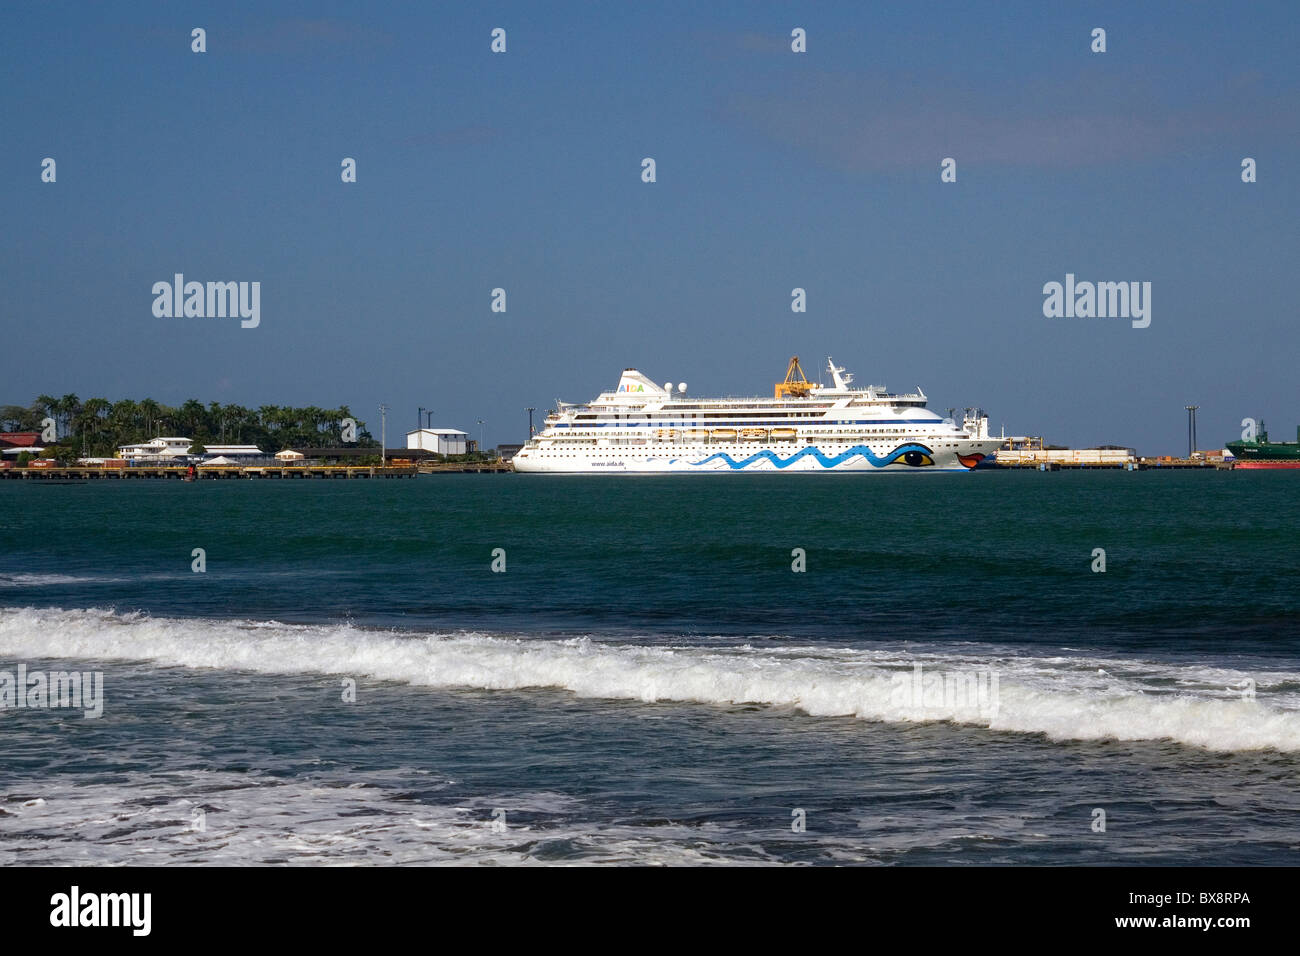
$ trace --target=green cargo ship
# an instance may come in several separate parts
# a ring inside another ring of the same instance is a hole
[[[1227,443],[1226,447],[1237,460],[1236,468],[1300,468],[1300,427],[1297,427],[1297,442],[1271,442],[1263,421],[1261,420],[1256,439],[1252,441],[1241,440]]]

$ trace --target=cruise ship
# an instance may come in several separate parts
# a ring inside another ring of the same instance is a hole
[[[827,358],[830,386],[807,381],[796,356],[789,361],[785,380],[776,384],[772,398],[698,399],[687,397],[686,384],[660,386],[636,369],[625,369],[616,388],[583,405],[558,402],[541,429],[512,459],[517,472],[578,474],[637,473],[865,472],[876,473],[969,471],[994,454],[1002,441],[966,420],[960,427],[928,410],[925,393],[893,394],[882,386],[852,387],[853,376]]]

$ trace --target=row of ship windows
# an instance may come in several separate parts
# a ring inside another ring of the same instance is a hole
[[[866,434],[903,436],[929,433],[919,429],[872,429],[845,436],[830,432],[809,431],[799,436],[799,439],[855,440]],[[704,441],[704,438],[688,438],[684,436],[647,436],[643,433],[630,432],[601,433],[601,438],[606,439],[626,438],[672,442]],[[586,433],[575,432],[561,436],[540,436],[552,441],[595,443],[595,438],[586,437]],[[735,438],[715,438],[714,441],[735,441]]]
[[[698,427],[702,425],[717,427],[731,424],[756,425],[776,425],[789,424],[795,416],[776,418],[769,416],[763,418],[730,415],[718,416],[691,417],[680,419],[638,418],[634,416],[613,416],[602,419],[578,419],[573,422],[549,422],[551,427],[567,428],[620,426],[625,427]],[[942,420],[932,419],[913,420],[903,419],[867,420],[856,419],[838,420],[826,419],[822,416],[809,416],[819,420],[815,424],[824,425],[883,425],[916,424],[932,426],[942,424]]]
[[[749,450],[770,450],[775,452],[790,451],[790,447],[788,443],[772,445],[767,443],[753,442],[751,443],[728,443],[740,445]],[[553,448],[543,446],[540,451],[552,457],[590,457],[587,453],[557,451]],[[622,452],[611,446],[605,446],[611,448],[606,454],[613,456],[639,455],[645,452]],[[824,444],[828,447],[842,446],[849,447],[851,443],[847,442],[832,442]],[[954,443],[940,444],[933,445],[934,449],[958,447]],[[888,450],[892,446],[885,444],[877,446],[870,446]]]
[[[674,414],[682,412],[693,412],[693,417],[713,417],[733,415],[751,416],[780,414],[789,417],[819,417],[834,409],[834,405],[826,404],[807,411],[788,410],[780,407],[746,411],[746,410],[722,408],[700,411],[698,406],[676,406],[669,409],[659,409],[657,414]],[[630,411],[611,410],[598,413],[587,412],[575,414],[575,419],[584,420],[592,420],[631,416],[638,413]],[[925,404],[913,402],[887,402],[878,404],[878,408],[888,407],[900,409],[909,408],[923,408]],[[861,409],[864,406],[847,406]]]
[[[554,435],[598,435],[631,434],[644,435],[656,432],[669,432],[710,431],[731,429],[736,431],[752,428],[776,429],[787,428],[792,429],[796,426],[777,423],[754,423],[734,422],[727,425],[709,425],[705,427],[674,425],[643,427],[623,425],[599,429],[588,426],[573,426],[562,428],[548,428],[544,430]],[[828,423],[822,426],[798,425],[797,430],[800,435],[824,435],[830,432],[858,434],[878,434],[882,435],[919,432],[934,433],[934,426],[921,427],[898,425],[877,428],[859,427],[850,423],[844,424]]]
[[[585,459],[592,460],[591,456],[571,454],[559,454],[553,453],[545,457],[554,458],[561,457]],[[631,457],[635,458],[638,456],[629,456],[625,454],[612,452],[607,455],[601,456],[603,458],[622,458]]]
[[[710,420],[719,418],[740,417],[750,418],[760,416],[770,417],[774,414],[778,414],[785,418],[817,418],[824,417],[826,410],[818,412],[790,412],[765,410],[756,412],[732,411],[722,411],[710,413],[693,414],[687,417],[697,420]],[[643,416],[647,420],[653,420],[648,416],[643,415],[639,416],[633,413],[623,414],[614,413],[605,415],[582,414],[575,416],[574,421],[611,421]],[[673,413],[684,411],[676,408]]]
[[[861,433],[885,433],[897,431],[913,431],[920,430],[919,425],[929,429],[940,423],[928,422],[905,422],[873,423],[884,427],[865,427],[863,422],[822,422],[815,424],[804,424],[800,426],[802,431],[812,432],[831,427],[848,428]],[[599,426],[602,433],[609,427],[632,429],[643,432],[647,430],[686,430],[703,427],[692,423],[653,423],[642,425],[622,422],[608,426]],[[709,429],[732,427],[756,427],[761,426],[782,427],[782,422],[755,422],[707,423]],[[598,426],[586,425],[559,425],[551,427],[557,430],[581,433],[587,431],[594,431]]]

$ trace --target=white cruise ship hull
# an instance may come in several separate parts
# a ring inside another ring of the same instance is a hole
[[[811,383],[804,378],[796,357],[791,359],[785,382],[776,383],[772,398],[699,399],[686,396],[686,384],[660,386],[634,368],[624,370],[617,387],[582,405],[558,402],[540,431],[512,459],[516,472],[562,474],[729,474],[775,472],[827,473],[832,472],[890,473],[970,471],[994,454],[1002,441],[988,436],[985,418],[959,425],[928,410],[924,393],[894,394],[878,386],[851,388],[852,377],[827,359],[832,386]]]
[[[512,461],[516,472],[561,474],[662,473],[729,474],[771,472],[827,473],[831,472],[886,473],[971,471],[979,461],[994,454],[1000,444],[1000,440],[942,442],[953,447],[936,449],[922,442],[904,442],[889,447],[843,444],[820,445],[783,443],[782,447],[734,443],[647,450],[643,448],[610,449],[608,453],[550,452],[525,448]],[[933,464],[920,465],[908,464],[909,451],[926,456]]]

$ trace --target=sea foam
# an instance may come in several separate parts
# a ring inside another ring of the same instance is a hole
[[[163,618],[108,610],[0,609],[0,662],[49,658],[149,662],[161,665],[285,674],[322,673],[432,687],[501,690],[553,688],[592,698],[715,704],[760,704],[820,716],[895,722],[949,722],[996,731],[1041,734],[1052,740],[1168,740],[1205,749],[1300,751],[1300,701],[1288,689],[1300,685],[1300,674],[1243,671],[1217,666],[1079,657],[995,656],[973,643],[951,648],[867,650],[822,647],[670,646],[466,633],[399,633],[339,625],[308,626],[263,622]],[[973,699],[929,700],[921,707],[901,693],[919,664],[931,675],[980,670],[998,676],[995,709]],[[1254,698],[1233,689],[1253,680]]]

